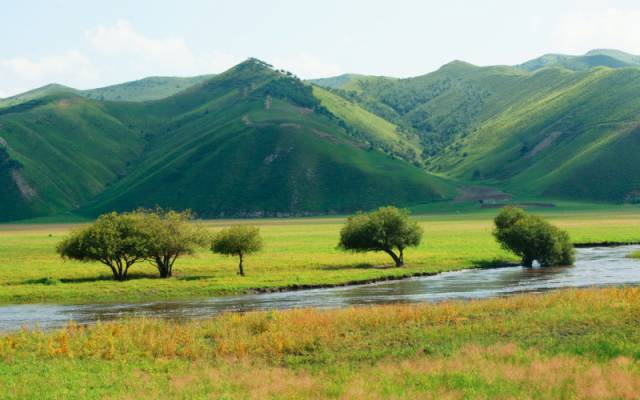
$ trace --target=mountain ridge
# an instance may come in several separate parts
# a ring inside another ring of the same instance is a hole
[[[5,208],[0,213],[0,221],[72,211],[91,217],[106,211],[158,206],[192,209],[202,217],[301,215],[351,212],[388,203],[402,205],[439,200],[452,195],[451,184],[383,151],[356,134],[347,122],[328,111],[314,95],[312,88],[290,74],[275,70],[265,63],[252,59],[165,99],[137,103],[93,100],[68,91],[45,96],[32,103],[23,103],[0,115],[0,136],[7,147],[3,179],[8,180],[13,190],[0,194],[0,205],[15,201],[20,182],[15,178],[16,170],[33,187],[36,197],[22,197],[20,210]]]
[[[249,59],[218,75],[198,77],[183,87],[173,86],[171,78],[150,78],[114,87],[111,101],[60,85],[50,85],[22,94],[15,103],[0,105],[0,181],[7,190],[0,194],[0,221],[71,212],[92,216],[106,211],[159,206],[192,209],[204,217],[240,217],[345,213],[391,203],[403,206],[454,198],[457,187],[488,185],[521,197],[634,203],[640,190],[640,172],[635,155],[640,149],[640,68],[601,66],[571,69],[554,63],[530,70],[517,66],[478,66],[455,60],[428,74],[402,79],[351,74],[332,81],[301,81],[296,76],[257,59]],[[163,86],[161,98],[123,100],[122,89],[134,97],[134,85],[155,80]],[[610,50],[590,51],[585,57],[616,57],[629,64],[636,56]]]

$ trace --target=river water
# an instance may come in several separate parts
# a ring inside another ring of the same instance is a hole
[[[125,317],[144,316],[183,319],[208,317],[223,312],[235,312],[306,307],[330,308],[372,304],[433,302],[446,300],[486,298],[572,287],[640,285],[640,261],[626,258],[630,252],[640,250],[640,246],[622,246],[618,247],[601,247],[577,249],[576,265],[569,267],[526,268],[520,266],[489,269],[475,269],[444,273],[438,275],[372,284],[335,288],[219,297],[206,299],[147,302],[143,303],[70,305],[40,304],[8,305],[0,307],[0,331],[13,331],[25,326],[47,329],[64,326],[70,320],[85,324]]]

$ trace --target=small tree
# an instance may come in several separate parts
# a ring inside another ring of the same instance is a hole
[[[245,276],[243,265],[244,256],[261,250],[263,242],[257,227],[242,225],[238,225],[224,229],[217,234],[214,238],[211,248],[213,252],[229,256],[236,255],[239,257],[239,275]]]
[[[91,226],[74,231],[57,246],[57,252],[62,258],[77,260],[83,262],[98,261],[108,266],[111,270],[115,279],[122,282],[127,279],[129,268],[137,262],[144,259],[148,252],[149,238],[148,233],[142,230],[137,218],[130,213],[120,214],[114,212],[100,216]]]
[[[542,266],[561,265],[572,265],[576,256],[568,234],[545,221],[540,217],[526,214],[522,209],[514,207],[505,207],[495,218],[494,236],[504,249],[511,251],[522,258],[522,264],[527,267],[531,267],[536,259]]]
[[[397,267],[404,266],[404,250],[408,247],[417,247],[421,242],[423,231],[416,222],[410,221],[408,211],[389,206],[382,207],[377,210],[367,214],[359,214],[349,218],[346,225],[342,228],[339,247],[345,250],[350,250],[356,252],[383,251],[391,257]]]
[[[192,222],[193,214],[190,210],[179,212],[168,210],[157,209],[153,210],[139,210],[134,214],[138,218],[142,228],[151,239],[147,250],[146,258],[156,266],[161,278],[167,278],[172,276],[173,266],[175,262],[180,256],[193,254],[198,247],[206,246],[209,240],[209,235],[201,226]]]

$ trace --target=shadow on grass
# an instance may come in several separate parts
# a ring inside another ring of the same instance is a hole
[[[392,265],[375,265],[368,263],[358,263],[360,264],[339,265],[327,266],[323,266],[318,269],[332,271],[342,270],[361,269],[391,269],[395,267]]]
[[[60,279],[48,277],[36,279],[32,279],[21,282],[20,284],[24,284],[28,285],[30,284],[53,285],[64,283],[86,283],[91,282],[112,281],[116,280],[110,275],[101,275],[93,277],[69,278],[60,278]],[[160,279],[160,277],[156,275],[142,274],[130,274],[127,280],[146,279]]]
[[[176,280],[185,281],[192,281],[203,280],[213,278],[210,276],[179,276],[175,277]]]
[[[107,281],[115,281],[112,275],[99,275],[101,276],[74,278],[60,278],[60,279],[48,277],[28,280],[20,282],[19,284],[32,285],[55,285],[65,283],[85,283]],[[138,274],[129,274],[127,281],[142,279],[151,279],[158,280],[163,279],[157,275],[136,273]],[[204,280],[212,277],[209,276],[176,276],[172,278],[164,278],[169,280],[173,279],[181,281],[191,281]]]
[[[491,259],[489,260],[486,259],[482,260],[472,260],[472,264],[473,264],[475,268],[484,269],[490,269],[510,267],[518,266],[519,264],[512,261],[501,259]]]

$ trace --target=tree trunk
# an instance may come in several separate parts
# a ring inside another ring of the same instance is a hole
[[[388,249],[389,250],[384,250],[393,260],[395,264],[396,267],[400,267],[404,265],[403,259],[402,256],[402,252],[400,256],[397,256],[393,251]]]
[[[155,261],[161,278],[167,278],[171,276],[171,270],[169,266],[169,262],[167,258],[165,257],[156,257]]]
[[[115,264],[116,262],[116,265],[114,273],[114,278],[118,281],[122,281],[126,280],[126,273],[123,267],[121,260],[117,259],[116,258]]]
[[[239,257],[239,275],[244,276],[245,276],[243,266],[243,255],[242,253],[238,253]]]
[[[162,265],[159,269],[161,279],[162,278],[167,278],[171,276],[171,275],[166,266]]]
[[[111,263],[104,261],[103,262],[103,263],[110,267],[111,270],[114,278],[116,280],[118,280],[118,273],[116,267]]]

